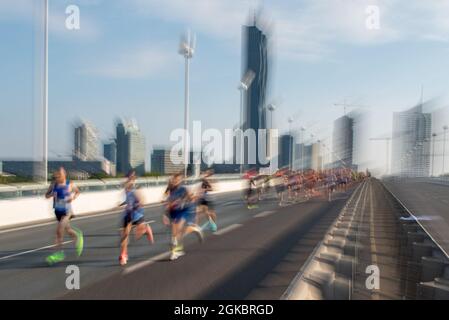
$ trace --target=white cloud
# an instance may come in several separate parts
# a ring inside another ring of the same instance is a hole
[[[81,8],[80,30],[72,31],[66,29],[65,20],[66,20],[65,7],[59,3],[52,5],[50,1],[49,24],[49,31],[51,36],[55,36],[59,39],[70,41],[77,40],[95,40],[102,34],[96,22],[87,15],[87,10],[82,10]],[[15,20],[20,20],[35,24],[37,28],[43,28],[44,1],[26,0],[1,0],[0,5],[0,21]],[[82,1],[78,0],[77,4],[81,6],[83,4],[90,6],[99,4],[99,1],[92,2]]]
[[[122,79],[128,79],[145,78],[155,76],[159,77],[169,69],[173,62],[178,57],[169,50],[153,47],[146,47],[113,54],[109,56],[99,57],[95,57],[95,61],[92,61],[92,66],[80,72],[80,73],[103,77]]]
[[[98,37],[102,34],[96,23],[91,19],[89,19],[81,10],[80,26],[80,30],[68,30],[66,27],[66,17],[65,12],[53,10],[50,14],[49,19],[49,28],[50,34],[57,36],[60,39],[64,39],[68,41],[79,40],[88,40],[90,41],[98,39]]]
[[[244,0],[234,1],[212,0],[172,0],[168,1],[164,0],[128,0],[127,5],[138,9],[141,14],[156,16],[168,21],[186,24],[193,29],[211,35],[227,39],[239,39],[242,24],[246,19],[249,13],[248,9],[252,7],[256,7],[260,0]]]
[[[409,41],[447,41],[449,37],[449,1],[429,0],[305,0],[301,1],[264,1],[264,12],[274,25],[276,50],[282,57],[290,59],[313,60],[330,59],[337,44],[359,46],[370,46],[404,40]],[[238,45],[241,32],[241,25],[245,23],[251,10],[258,7],[261,1],[197,0],[131,0],[130,5],[138,9],[141,14],[148,14],[172,22],[184,23],[195,31],[229,40]],[[366,8],[370,5],[377,5],[380,10],[380,30],[370,30],[366,28]]]
[[[14,17],[23,17],[31,13],[32,9],[30,5],[31,2],[28,0],[2,0],[0,3],[0,19],[3,20],[8,19]]]

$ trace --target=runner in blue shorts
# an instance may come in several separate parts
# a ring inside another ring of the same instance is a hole
[[[181,174],[175,174],[172,178],[168,189],[167,210],[167,214],[171,227],[171,251],[170,260],[175,260],[185,254],[182,243],[182,239],[185,234],[185,228],[187,220],[191,221],[193,217],[189,214],[193,214],[191,210],[194,210],[191,203],[195,200],[193,196],[182,183],[182,178]],[[193,228],[194,231],[202,235],[201,231],[196,228]]]
[[[83,250],[83,235],[81,231],[70,226],[70,219],[72,218],[73,214],[71,206],[71,202],[77,198],[80,193],[78,188],[67,178],[67,174],[64,168],[62,167],[53,174],[53,181],[45,195],[46,198],[53,198],[53,206],[56,219],[58,222],[56,233],[56,252],[46,258],[47,263],[51,265],[62,261],[66,258],[63,250],[62,250],[64,235],[65,231],[75,240],[77,256],[80,256]]]
[[[137,241],[145,234],[150,244],[154,243],[153,233],[151,227],[145,223],[144,216],[144,210],[142,206],[142,200],[135,186],[136,176],[135,171],[131,170],[128,177],[125,187],[126,198],[124,204],[126,205],[123,220],[123,227],[121,237],[121,250],[119,260],[120,265],[125,265],[128,261],[128,249],[129,235],[133,226],[135,226],[135,237]]]

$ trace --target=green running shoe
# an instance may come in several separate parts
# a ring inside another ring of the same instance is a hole
[[[175,246],[173,250],[173,251],[178,252],[183,252],[184,250],[184,249],[183,245],[179,244],[180,245]]]
[[[210,230],[214,233],[216,232],[218,228],[217,229],[217,225],[211,218],[210,223]]]
[[[78,257],[82,254],[83,250],[84,243],[83,234],[79,229],[73,228],[75,231],[77,235],[76,248],[76,252],[78,256]]]
[[[50,255],[46,258],[46,262],[50,265],[52,265],[62,261],[65,259],[65,255],[63,251],[60,251],[55,253],[51,255]]]

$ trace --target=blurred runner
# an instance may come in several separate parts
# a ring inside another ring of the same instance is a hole
[[[81,231],[70,226],[70,219],[72,218],[73,214],[71,206],[71,202],[77,198],[80,193],[78,188],[67,178],[67,174],[64,168],[62,167],[53,174],[53,181],[50,186],[45,195],[46,198],[53,198],[53,206],[55,215],[58,222],[56,233],[56,252],[46,258],[47,263],[51,265],[62,261],[66,258],[62,246],[65,231],[75,240],[76,252],[79,257],[82,253],[83,249],[83,235]]]
[[[317,176],[314,170],[312,169],[310,169],[307,174],[306,177],[306,198],[308,199],[312,198],[315,194],[315,190],[316,184],[318,180]]]
[[[337,182],[337,178],[333,170],[330,170],[327,174],[325,178],[326,180],[326,188],[328,196],[328,201],[330,202],[332,199],[332,195],[335,191]]]
[[[254,177],[250,177],[248,180],[247,191],[246,198],[247,204],[247,208],[250,209],[254,209],[258,207],[257,203],[258,201],[258,197],[257,188]]]
[[[186,187],[182,185],[182,179],[181,174],[178,173],[173,176],[167,189],[168,193],[167,204],[167,215],[164,219],[164,223],[169,223],[171,230],[171,251],[170,260],[175,260],[185,254],[182,242],[183,236],[190,232],[196,232],[198,236],[201,240],[203,236],[200,228],[194,224],[195,218],[192,214],[194,214],[193,203],[194,199],[192,194],[188,191]]]
[[[201,178],[200,193],[198,203],[198,212],[205,215],[208,220],[201,228],[204,230],[205,228],[209,227],[212,232],[217,232],[217,225],[216,223],[217,219],[216,214],[213,203],[210,198],[209,193],[212,189],[212,186],[209,180],[209,177],[212,176],[212,171],[208,169],[205,173],[202,179]]]
[[[154,243],[153,233],[151,228],[144,220],[144,210],[142,206],[142,198],[135,186],[136,176],[135,171],[132,170],[128,173],[125,185],[125,192],[126,198],[124,204],[126,205],[123,220],[123,228],[121,234],[121,250],[119,260],[120,265],[125,265],[128,261],[128,249],[129,235],[133,226],[135,226],[135,239],[138,240],[145,234],[150,244]]]

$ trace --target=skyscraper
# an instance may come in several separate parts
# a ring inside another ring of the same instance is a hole
[[[184,163],[177,164],[172,162],[170,156],[171,151],[170,147],[164,146],[155,146],[151,155],[151,170],[153,173],[157,173],[162,175],[166,175],[183,172],[184,168]]]
[[[242,31],[243,50],[242,65],[242,79],[249,69],[254,72],[254,79],[248,89],[244,98],[244,105],[243,130],[251,129],[255,131],[256,135],[256,146],[255,150],[258,155],[260,146],[258,134],[258,129],[267,129],[266,118],[266,108],[265,104],[268,80],[268,42],[266,34],[256,25],[256,18],[252,26],[243,26]],[[256,155],[256,164],[248,164],[248,151],[252,148],[248,148],[246,140],[245,145],[244,157],[245,169],[255,168],[257,169],[263,166]]]
[[[73,160],[88,161],[98,160],[99,154],[99,147],[97,130],[93,125],[88,122],[82,122],[79,126],[75,128],[74,133],[74,141]]]
[[[290,167],[292,163],[293,155],[293,137],[292,135],[284,134],[286,135],[281,135],[279,139],[279,153],[278,164],[279,168],[283,168]]]
[[[322,143],[318,141],[318,142],[313,143],[311,146],[311,169],[316,170],[318,171],[323,169],[323,165],[322,148]]]
[[[117,151],[116,142],[114,141],[109,142],[111,143],[105,143],[103,146],[103,154],[104,158],[110,161],[111,163],[116,164],[117,160]]]
[[[121,173],[125,174],[131,169],[135,170],[137,174],[145,174],[145,138],[139,129],[135,121],[128,122],[124,121],[119,121],[116,126],[117,161],[117,171]]]
[[[423,113],[423,105],[420,104],[415,107],[405,111],[394,113],[393,118],[392,163],[392,173],[403,176],[414,177],[426,177],[430,175],[430,152],[431,130],[431,113]]]
[[[352,167],[353,163],[353,155],[354,133],[354,119],[346,115],[339,118],[334,121],[333,131],[333,135],[332,148],[334,166],[339,167]]]

